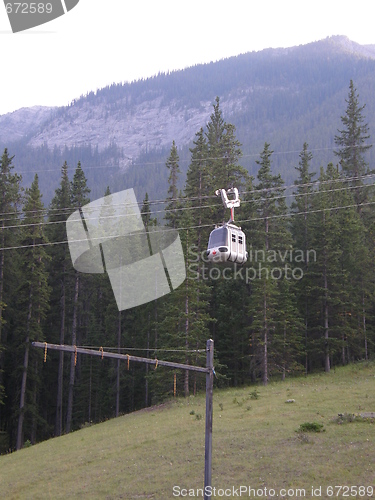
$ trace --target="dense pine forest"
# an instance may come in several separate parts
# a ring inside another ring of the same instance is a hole
[[[266,141],[255,162],[257,174],[252,177],[241,164],[242,150],[233,124],[227,122],[217,97],[207,126],[197,131],[191,149],[186,177],[182,179],[178,145],[173,141],[165,162],[168,197],[163,201],[144,198],[141,211],[146,228],[162,224],[179,230],[185,254],[187,278],[178,289],[163,298],[119,313],[107,275],[79,274],[72,266],[67,240],[65,221],[72,212],[90,201],[90,190],[82,163],[62,165],[60,181],[49,206],[44,205],[37,174],[29,188],[23,191],[21,175],[17,174],[17,158],[6,148],[0,160],[1,245],[0,260],[0,452],[4,453],[94,423],[161,402],[174,394],[174,379],[177,395],[190,396],[204,387],[204,376],[99,358],[38,349],[30,344],[35,341],[76,345],[204,366],[206,339],[214,338],[216,382],[218,386],[258,383],[324,370],[374,356],[375,276],[374,272],[375,196],[372,180],[375,174],[366,158],[371,142],[365,107],[351,80],[348,95],[342,107],[341,128],[336,132],[332,161],[316,171],[311,170],[313,155],[306,142],[302,144],[293,185],[286,185],[280,173],[273,173],[273,146]],[[246,234],[249,258],[245,266],[208,264],[206,257],[207,242],[211,229],[229,218],[214,191],[235,186],[240,190],[241,207],[236,210],[235,219]],[[109,187],[101,196],[111,194]]]

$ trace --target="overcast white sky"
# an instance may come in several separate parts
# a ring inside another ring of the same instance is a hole
[[[308,43],[336,34],[344,35],[361,44],[375,44],[375,0],[313,0],[181,0],[80,0],[79,4],[65,15],[49,23],[27,31],[13,34],[2,2],[0,2],[0,115],[23,107],[37,105],[66,105],[72,100],[89,91],[98,89],[114,82],[130,81],[174,69],[179,69],[203,62],[208,62],[250,51],[256,51],[270,47],[285,47]]]

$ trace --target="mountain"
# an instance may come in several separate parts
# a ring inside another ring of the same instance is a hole
[[[23,172],[25,183],[30,182],[33,171],[38,170],[45,199],[49,200],[58,182],[60,166],[65,159],[73,168],[80,159],[92,185],[92,196],[101,196],[108,184],[113,191],[132,185],[141,196],[147,190],[152,197],[165,196],[166,184],[165,161],[173,140],[179,146],[182,170],[186,170],[189,160],[188,148],[200,127],[205,125],[211,113],[215,97],[219,95],[225,121],[235,124],[237,136],[243,145],[243,165],[252,173],[256,172],[255,160],[267,140],[275,152],[273,158],[275,171],[280,171],[288,184],[294,181],[294,166],[298,164],[298,155],[305,140],[314,153],[314,168],[333,160],[334,137],[341,125],[340,117],[345,113],[349,82],[352,78],[362,103],[366,103],[365,115],[371,131],[375,129],[375,99],[373,90],[375,79],[375,45],[360,45],[343,36],[335,36],[305,45],[251,52],[208,64],[204,64],[130,83],[114,84],[81,97],[66,107],[48,108],[38,107],[23,109],[0,116],[0,147],[7,147],[15,157],[15,167]],[[369,160],[374,163],[375,154],[371,149]]]
[[[43,124],[49,121],[53,116],[54,108],[42,106],[35,106],[28,108],[22,108],[12,113],[8,113],[4,115],[0,116],[0,142],[12,143],[31,135],[35,135],[39,127],[43,126]]]

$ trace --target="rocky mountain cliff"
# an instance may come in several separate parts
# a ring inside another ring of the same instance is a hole
[[[55,108],[40,106],[34,106],[29,108],[22,108],[14,112],[3,115],[0,115],[0,142],[11,143],[37,134],[39,129],[45,123],[52,119]]]

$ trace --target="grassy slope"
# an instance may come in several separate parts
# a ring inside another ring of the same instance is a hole
[[[338,369],[330,373],[289,380],[258,387],[259,399],[252,399],[253,387],[214,391],[213,458],[213,486],[224,488],[246,485],[256,488],[306,488],[306,498],[311,498],[311,486],[344,485],[375,486],[375,424],[355,422],[339,425],[332,420],[340,413],[356,413],[360,411],[375,411],[375,364],[360,364]],[[203,487],[204,461],[205,398],[201,395],[187,400],[181,399],[156,409],[134,413],[60,437],[0,458],[0,498],[15,499],[107,499],[174,498],[172,487],[199,488]],[[315,421],[324,424],[325,432],[301,435],[295,432],[302,422]],[[295,403],[286,405],[285,400],[295,398]]]

